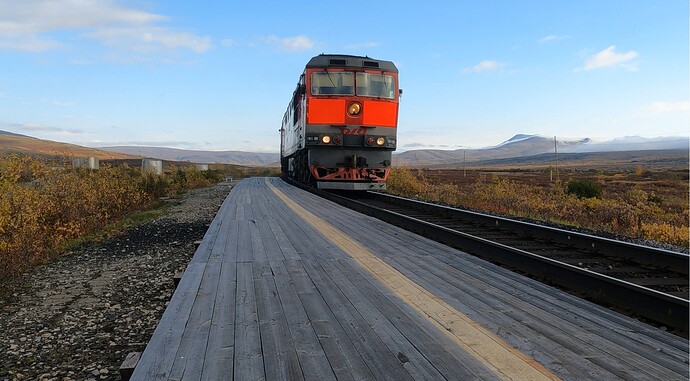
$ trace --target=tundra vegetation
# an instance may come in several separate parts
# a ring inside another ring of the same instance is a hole
[[[550,177],[548,171],[525,170],[501,171],[423,170],[404,168],[393,168],[388,181],[388,192],[399,195],[480,211],[553,223],[629,237],[663,242],[688,248],[689,239],[688,170],[646,171],[639,167],[629,171],[574,170],[561,172],[558,180]]]
[[[160,175],[125,166],[101,166],[99,170],[74,169],[69,165],[46,159],[12,154],[0,158],[0,280],[0,293],[16,277],[31,266],[43,263],[65,252],[85,239],[95,239],[108,234],[115,234],[125,226],[152,215],[151,210],[158,208],[163,204],[158,198],[165,196],[175,199],[186,189],[207,186],[230,176],[237,178],[246,177],[247,169],[231,167],[201,171],[190,165],[174,167]]]

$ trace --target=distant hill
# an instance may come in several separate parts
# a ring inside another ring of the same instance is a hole
[[[506,164],[512,161],[516,163],[530,160],[538,155],[544,155],[543,158],[553,160],[554,156],[554,139],[535,135],[519,134],[498,145],[481,149],[437,150],[413,150],[395,154],[393,160],[394,165],[420,167],[456,166],[464,163],[475,164],[480,163],[490,165]],[[686,137],[670,137],[653,139],[638,137],[626,137],[604,142],[596,142],[588,138],[565,140],[567,139],[557,139],[557,149],[560,156],[567,154],[606,152],[656,151],[674,150],[687,153],[690,145],[690,140]],[[584,157],[575,155],[570,158]],[[589,158],[595,157],[590,154]]]
[[[133,159],[145,157],[173,161],[213,164],[232,164],[246,166],[269,167],[278,167],[280,159],[279,153],[257,153],[241,151],[204,151],[157,147],[124,146],[89,148],[71,144],[49,141],[0,130],[0,155],[14,152],[35,155],[70,157],[95,157],[102,160],[111,159]],[[559,162],[573,166],[603,166],[609,163],[613,164],[666,166],[675,165],[688,166],[689,137],[644,138],[640,137],[624,137],[604,142],[596,142],[589,138],[575,139],[558,139]],[[489,166],[498,167],[523,166],[548,166],[555,162],[553,138],[535,135],[519,134],[497,145],[480,149],[454,150],[414,150],[393,154],[393,166],[404,166],[437,168],[466,166],[470,167]]]
[[[111,152],[99,149],[89,148],[71,144],[39,139],[23,135],[0,130],[0,154],[17,153],[31,155],[39,155],[57,157],[94,157],[100,159],[125,159],[133,157],[126,154]]]
[[[207,163],[234,164],[247,166],[278,167],[280,160],[280,155],[277,153],[256,153],[240,151],[206,151],[188,150],[160,147],[120,146],[112,147],[101,147],[105,150],[127,154],[173,161],[187,161],[195,163]]]
[[[558,153],[558,162],[561,167],[589,169],[597,168],[602,169],[633,168],[640,166],[649,169],[687,169],[690,158],[689,150],[637,150],[635,151],[597,152],[565,153]],[[472,162],[465,165],[466,168],[512,168],[543,167],[555,166],[555,153],[547,153],[531,156],[517,157],[479,161]],[[427,166],[431,168],[459,168],[463,163],[451,165],[446,164]]]

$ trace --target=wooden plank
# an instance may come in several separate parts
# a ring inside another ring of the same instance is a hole
[[[264,248],[264,253],[266,257],[266,260],[272,261],[277,260],[285,260],[285,257],[271,227],[271,223],[275,224],[275,221],[268,221],[274,219],[266,214],[262,214],[261,218],[257,219],[257,229],[258,227],[261,242]]]
[[[531,353],[540,360],[543,364],[553,363],[562,368],[561,361],[557,361],[544,353],[555,353],[554,348],[564,349],[560,343],[555,343],[548,338],[544,338],[544,333],[548,332],[548,322],[558,321],[560,317],[556,317],[551,314],[545,314],[543,317],[536,320],[528,314],[524,314],[506,322],[499,321],[502,317],[506,317],[505,314],[497,314],[491,318],[491,323],[500,330],[501,328],[505,338],[505,332],[512,332],[508,339],[512,339],[512,343],[523,350],[527,353]],[[410,255],[409,259],[415,258],[414,260],[427,266],[431,260],[428,253],[423,253],[427,256],[419,255],[421,249],[430,251],[430,247],[420,247],[414,242],[401,242],[391,242],[391,244],[384,247],[380,245],[374,250],[384,257],[388,257],[389,262],[395,258],[398,262],[406,255]],[[585,344],[578,353],[571,352],[558,354],[558,358],[588,358],[595,355],[591,354],[587,354],[587,349],[590,345]],[[609,362],[609,369],[601,369],[604,375],[612,376],[608,372],[614,367],[618,368],[618,374],[625,374],[627,366],[620,360],[613,360]],[[518,309],[518,311],[512,311],[513,315],[521,313],[519,305],[515,300],[511,300],[502,306],[493,306],[499,310],[503,309],[507,311],[510,307],[506,307],[506,305],[511,306],[513,310]],[[420,275],[415,281],[424,284],[430,284],[426,287],[433,289],[433,285],[439,285],[437,280],[429,281],[429,275]],[[472,317],[475,319],[491,315],[491,308],[486,308],[483,314],[481,310]],[[580,370],[587,370],[592,368],[591,362],[585,359],[579,362],[581,366]],[[657,366],[651,365],[646,365],[641,362],[633,366],[636,369],[645,369],[654,368]],[[473,286],[473,290],[485,290],[492,287],[486,283]],[[484,300],[498,300],[495,295],[478,295],[477,298]],[[672,367],[672,363],[675,363],[677,367],[683,364],[669,359],[668,356],[663,356],[671,363],[663,365],[663,367]],[[399,238],[409,236],[404,234],[398,236],[386,234],[382,232],[393,241],[395,241]],[[506,288],[513,288],[512,284],[521,280],[512,278],[506,284]],[[523,308],[524,310],[529,311],[533,310],[540,311],[546,311],[543,309],[535,309],[532,304]],[[552,332],[555,337],[559,337],[563,336],[558,327]],[[362,235],[364,241],[368,241],[371,244],[376,244],[375,240],[371,239],[366,235]],[[445,300],[450,302],[454,299],[451,295],[458,295],[449,291]],[[588,311],[583,313],[584,319],[579,320],[580,324],[593,312]],[[387,252],[388,247],[399,249],[398,253]],[[496,277],[487,276],[486,279],[492,279],[491,284],[497,284]],[[640,351],[646,354],[659,352],[649,349]],[[635,356],[631,359],[626,356],[621,356],[627,361],[636,361]],[[553,307],[554,310],[563,310],[562,304]],[[464,269],[468,266],[463,262],[459,267]],[[403,271],[404,267],[396,266],[398,270]],[[452,249],[444,247],[444,253]],[[536,297],[534,299],[540,302],[542,298]],[[463,308],[456,305],[456,309],[463,310]],[[542,339],[542,343],[537,343],[538,339]],[[569,317],[573,315],[572,313],[566,313]],[[591,335],[585,332],[584,337]],[[659,371],[659,368],[651,371],[654,372]],[[599,326],[611,329],[605,325]],[[439,271],[444,274],[444,269]],[[606,355],[600,355],[600,357],[606,357]],[[529,328],[534,326],[534,330]],[[407,272],[406,275],[411,276]],[[574,372],[578,372],[575,368]],[[614,349],[614,352],[619,352]],[[527,343],[527,345],[520,343]]]
[[[234,332],[236,314],[235,309],[236,283],[237,264],[232,262],[225,262],[218,264],[221,268],[220,277],[213,308],[213,319],[210,326],[208,346],[201,380],[210,381],[231,379],[234,372],[233,367],[234,349],[235,345]]]
[[[222,257],[219,259],[223,262],[237,262],[239,253],[238,245],[240,240],[239,226],[241,222],[237,220],[229,220],[229,227],[228,231],[226,244],[222,253]]]
[[[119,368],[120,377],[122,381],[129,381],[138,362],[141,356],[141,352],[131,352],[127,354],[125,359]]]
[[[336,256],[343,257],[347,255],[335,247],[335,245],[313,229],[309,224],[293,212],[284,204],[279,205],[275,204],[274,208],[277,221],[284,231],[290,232],[288,239],[301,255],[307,252],[314,258],[332,259]]]
[[[592,347],[591,342],[578,348],[579,352],[558,353],[558,358],[572,358],[579,359],[580,366],[579,371],[574,365],[561,367],[562,360],[558,361],[545,354],[558,352],[558,350],[566,350],[559,341],[555,343],[548,338],[544,338],[544,334],[549,331],[550,322],[559,321],[558,317],[548,314],[536,319],[523,311],[544,311],[544,309],[535,309],[533,305],[520,306],[519,300],[513,299],[501,305],[493,306],[494,310],[501,310],[510,311],[514,315],[522,314],[509,321],[499,321],[507,314],[498,314],[492,317],[492,322],[499,329],[503,329],[504,335],[506,331],[512,332],[512,343],[528,343],[530,346],[518,345],[527,353],[533,353],[543,364],[558,363],[558,367],[571,369],[576,374],[588,371],[592,368],[592,363],[587,359],[591,357],[606,358],[607,354],[588,354],[588,348]],[[614,372],[621,376],[630,372],[629,366],[624,362],[637,362],[633,366],[636,372],[640,369],[651,369],[650,373],[664,372],[663,368],[671,366],[674,362],[678,368],[682,363],[673,361],[669,364],[665,364],[660,368],[655,365],[641,361],[633,356],[620,355],[616,348],[612,351],[622,358],[609,361],[595,360],[608,364],[600,370],[602,377],[612,376],[610,372]],[[409,260],[414,260],[428,267],[431,260],[428,256],[420,256],[418,251],[411,248],[415,243],[405,242],[397,242],[389,246],[376,248],[376,252],[399,262],[409,254]],[[427,289],[434,290],[434,286],[439,284],[438,280],[431,281],[430,274],[419,275],[415,280],[419,283],[426,284]],[[564,335],[557,325],[548,335],[559,339]],[[487,295],[483,294],[476,297],[480,299],[494,301],[499,300],[498,295]],[[485,291],[493,287],[484,282],[483,284],[474,285],[472,289]],[[490,315],[493,309],[485,307],[483,312],[479,311],[473,318]],[[454,299],[451,295],[457,295],[458,292],[448,291],[444,299],[450,302]],[[395,254],[386,252],[386,247],[397,248],[401,251]],[[505,286],[512,289],[512,283],[520,280],[511,279]],[[487,276],[486,279],[492,279],[491,284],[497,284],[496,277]],[[606,342],[597,341],[600,343],[596,347],[607,347]],[[649,349],[641,351],[646,354],[658,352]],[[563,310],[562,304],[552,308],[556,310]],[[593,335],[586,333],[578,335],[571,333],[578,337]],[[447,270],[439,270],[439,274],[447,274]],[[405,267],[395,266],[399,270],[404,272]],[[586,311],[583,316],[591,315],[592,311]],[[598,341],[596,336],[588,340]],[[466,263],[461,263],[462,268],[466,268]],[[538,301],[542,301],[541,297],[534,297]],[[390,236],[392,241],[399,237]],[[367,241],[368,237],[364,235],[363,241]],[[464,309],[456,304],[456,308],[462,310]],[[376,241],[369,240],[369,243],[376,243]],[[432,268],[429,273],[436,273]],[[672,377],[672,374],[666,374],[667,377]],[[574,333],[582,329],[576,328]],[[541,343],[535,342],[542,338]],[[580,323],[587,318],[580,319]],[[407,276],[412,275],[406,271]],[[444,251],[449,251],[446,246]],[[567,342],[572,345],[572,340]],[[572,312],[566,315],[571,316]],[[669,361],[668,356],[664,357]],[[439,291],[434,291],[437,295]],[[612,343],[608,343],[609,348]],[[424,249],[429,250],[426,246]]]
[[[373,378],[372,374],[351,342],[336,320],[328,306],[305,270],[301,261],[286,261],[285,265],[299,297],[309,318],[331,366],[338,380],[346,380],[351,379],[356,380]]]
[[[417,313],[412,307],[403,302],[378,281],[371,279],[366,270],[347,260],[338,260],[333,263],[359,290],[370,302],[376,306],[393,326],[428,359],[443,376],[448,379],[482,379],[482,375],[493,374],[490,370],[486,369],[481,363],[459,347],[424,318]]]
[[[234,362],[234,379],[239,380],[260,380],[265,379],[264,369],[256,302],[252,269],[252,263],[241,262],[237,264],[236,318],[234,341],[235,345]]]
[[[405,302],[368,271],[291,210],[265,184],[270,183],[323,219],[360,243],[388,265],[445,302],[567,379],[687,379],[687,342],[670,335],[442,245],[341,207],[289,186],[278,179],[251,178],[240,182],[229,194],[213,220],[141,360],[131,379],[329,379],[485,379],[493,376],[488,369],[439,330],[428,318]]]
[[[256,202],[256,198],[253,194],[249,196],[251,201],[244,205],[244,220],[250,221],[255,219],[252,205]],[[256,189],[255,187],[251,189]]]
[[[251,223],[247,220],[241,220],[236,222],[238,226],[237,240],[237,253],[236,260],[239,262],[249,262],[253,260],[253,254],[252,241],[250,231],[250,225]]]
[[[534,361],[508,345],[494,334],[481,327],[461,313],[405,277],[398,271],[378,258],[366,248],[331,224],[326,223],[281,192],[274,189],[276,193],[294,213],[303,218],[314,230],[340,248],[358,263],[364,269],[395,295],[397,300],[413,308],[417,316],[425,317],[424,323],[433,326],[438,333],[443,333],[449,340],[483,365],[482,373],[490,370],[503,377],[515,377],[523,379],[550,379],[554,377],[550,372]]]
[[[175,359],[175,355],[179,347],[183,332],[189,318],[206,265],[206,264],[189,263],[182,279],[152,336],[132,376],[132,380],[166,380]]]
[[[256,261],[267,261],[268,259],[266,250],[259,226],[260,225],[266,225],[265,221],[250,220],[248,225],[250,238],[244,238],[250,240],[251,252],[251,260]]]
[[[221,266],[206,266],[201,283],[198,290],[191,313],[183,332],[182,337],[169,377],[171,379],[178,379],[193,380],[200,380],[202,373],[209,335],[210,327],[213,315],[215,301],[220,275]]]
[[[431,355],[427,359],[427,354],[423,353],[405,337],[403,333],[395,327],[381,309],[356,287],[353,280],[346,275],[336,266],[334,261],[320,261],[319,263],[329,277],[338,285],[340,290],[360,314],[367,324],[385,344],[389,351],[396,355],[397,360],[402,363],[407,372],[415,379],[437,380],[444,378],[430,361]],[[353,262],[347,266],[357,266]]]
[[[529,314],[529,309],[523,311],[518,304],[512,305],[491,297],[479,289],[468,290],[460,285],[467,284],[467,277],[448,268],[439,267],[431,257],[413,262],[412,258],[403,255],[396,258],[395,263],[391,263],[408,277],[464,313],[474,320],[483,324],[486,328],[499,334],[516,348],[529,355],[548,368],[558,372],[558,375],[567,379],[580,377],[583,373],[595,378],[606,379],[615,378],[614,375],[604,370],[593,368],[591,363],[582,357],[583,353],[577,354],[560,344],[555,342],[545,333],[551,323],[547,321],[540,323]],[[533,329],[536,324],[542,331]],[[491,324],[485,324],[490,318]]]
[[[274,261],[269,263],[275,278],[276,287],[294,344],[301,366],[304,378],[308,380],[337,380],[304,308],[292,282],[284,263],[280,261]]]
[[[258,261],[279,260],[284,260],[284,257],[273,235],[268,222],[267,219],[272,217],[268,215],[265,209],[266,202],[260,203],[256,202],[252,204],[252,209],[255,217],[253,221],[251,233],[252,233],[252,247],[255,247],[257,252],[255,255]],[[265,196],[260,198],[265,201]]]
[[[216,218],[221,220],[220,226],[217,232],[214,240],[213,245],[208,256],[205,260],[209,262],[220,262],[225,254],[225,248],[227,244],[228,239],[230,235],[230,231],[232,220],[229,216],[224,214],[225,215],[217,215]],[[200,257],[199,260],[203,260]]]
[[[236,207],[235,213],[233,217],[234,220],[245,220],[244,211],[246,203],[237,202]],[[245,197],[240,197],[240,199],[244,198]]]
[[[288,235],[281,225],[277,219],[269,218],[267,221],[275,238],[277,243],[281,250],[282,254],[286,260],[297,260],[301,259],[298,248],[294,246]],[[272,213],[276,213],[276,210],[272,204],[269,211]]]
[[[631,373],[635,373],[637,379],[658,379],[659,375],[670,380],[686,371],[687,367],[678,362],[669,359],[668,355],[659,356],[659,351],[654,347],[641,348],[635,345],[630,345],[630,338],[622,338],[612,322],[591,324],[588,320],[597,313],[592,309],[581,311],[564,302],[571,298],[564,295],[565,299],[550,301],[548,305],[544,301],[553,298],[547,294],[542,294],[532,290],[526,290],[518,297],[505,290],[493,291],[491,286],[484,290],[490,294],[482,296],[485,303],[508,305],[513,307],[502,312],[512,316],[521,323],[515,330],[530,329],[538,333],[538,337],[543,337],[572,352],[571,357],[587,360],[582,365],[582,370],[591,370],[594,363],[604,372],[609,372],[625,379]],[[516,283],[503,283],[495,276],[493,286],[515,289],[520,286]],[[549,348],[540,348],[542,352]],[[529,311],[529,315],[522,312]]]
[[[263,351],[264,367],[267,380],[299,380],[304,379],[295,347],[290,332],[286,318],[281,305],[270,265],[266,262],[253,262],[253,269],[260,333]]]
[[[593,325],[589,329],[599,327],[598,335],[611,336],[610,340],[628,342],[629,340],[645,342],[648,347],[663,348],[662,353],[670,352],[673,356],[664,356],[677,366],[683,364],[671,358],[687,358],[687,345],[681,341],[673,340],[673,336],[602,308],[583,300],[566,295],[570,301],[584,309],[578,316],[571,311],[563,309],[563,302],[560,297],[550,299],[554,302],[537,309],[553,311],[562,318],[580,325],[585,321],[590,321]],[[481,260],[470,256],[441,244],[403,231],[395,227],[376,220],[374,229],[367,223],[362,222],[360,226],[378,232],[392,243],[376,250],[378,254],[395,258],[399,253],[387,253],[386,248],[399,246],[415,257],[422,255],[435,255],[436,252],[449,253],[449,258],[462,258],[458,268],[467,268],[467,262],[487,273],[487,267],[495,269],[502,274],[507,274],[505,280],[506,287],[504,291],[509,292],[514,291],[514,283],[528,283],[523,294],[530,293],[534,286],[547,294],[557,292],[548,286],[521,277],[521,276],[488,264]],[[358,225],[348,224],[343,214],[331,212],[323,217],[330,220],[337,217],[344,229],[356,228]],[[661,352],[644,349],[646,345],[639,346],[633,345],[640,355],[647,355],[651,357],[659,357],[652,354]],[[491,280],[495,283],[494,275],[489,274],[483,277]],[[536,302],[543,303],[546,299],[540,298],[535,298]],[[363,233],[362,237],[372,236]],[[481,289],[482,285],[477,285],[477,289]]]
[[[197,248],[191,262],[203,263],[207,261],[218,237],[218,234],[221,229],[221,226],[226,219],[225,216],[229,213],[230,207],[235,205],[230,202],[230,196],[228,196],[222,204],[208,228],[200,244]]]
[[[342,290],[348,288],[350,292],[355,287],[346,279],[340,279],[337,283],[328,275],[322,266],[323,261],[303,261],[304,266],[315,286],[335,318],[337,322],[366,364],[375,379],[404,380],[413,379],[411,375],[405,370],[404,363],[409,362],[409,357],[406,362],[402,362],[398,356],[399,351],[392,352],[348,298]],[[368,314],[380,313],[377,309],[375,313],[370,308],[361,312]],[[436,379],[440,378],[440,374],[435,372]]]

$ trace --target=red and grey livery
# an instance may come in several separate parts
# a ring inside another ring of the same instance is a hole
[[[283,174],[298,181],[324,189],[343,189],[352,190],[385,189],[385,182],[390,171],[392,153],[395,149],[400,91],[398,84],[398,70],[392,62],[358,56],[322,54],[311,59],[306,66],[283,118],[281,130],[281,165]]]

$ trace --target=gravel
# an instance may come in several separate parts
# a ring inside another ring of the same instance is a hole
[[[119,367],[129,352],[143,351],[174,291],[173,274],[183,271],[221,204],[231,189],[228,183],[221,183],[210,187],[188,191],[179,202],[153,221],[129,229],[119,236],[96,244],[83,245],[51,263],[34,269],[25,274],[22,283],[12,295],[11,301],[0,304],[0,380],[120,380]]]

